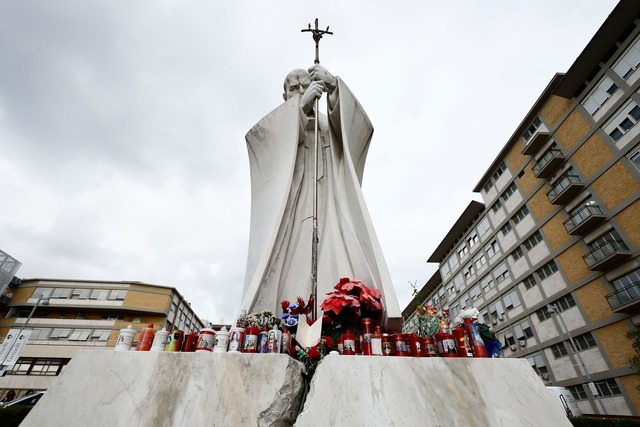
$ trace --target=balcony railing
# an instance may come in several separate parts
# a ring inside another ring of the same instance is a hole
[[[634,309],[640,301],[640,282],[635,282],[623,288],[615,291],[607,295],[606,298],[612,310],[617,311],[626,311],[630,309]]]
[[[605,219],[605,217],[601,209],[598,205],[585,205],[578,210],[568,219],[563,223],[568,233],[572,235],[577,235],[582,234],[601,222]]]
[[[556,149],[552,149],[545,152],[545,153],[532,168],[534,175],[539,178],[547,178],[564,162],[565,158],[563,154],[560,150]]]
[[[590,270],[601,271],[606,269],[610,266],[614,265],[631,256],[631,254],[623,241],[611,240],[613,241],[608,241],[586,254],[583,258],[587,266]]]
[[[544,129],[538,129],[535,134],[534,134],[526,145],[522,153],[525,155],[532,155],[536,153],[548,139],[550,134]]]
[[[549,199],[552,204],[563,204],[569,200],[579,192],[584,186],[580,179],[577,175],[567,175],[569,174],[563,176],[554,183],[551,189],[547,194]]]

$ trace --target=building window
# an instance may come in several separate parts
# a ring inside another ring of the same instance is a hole
[[[500,199],[497,199],[495,203],[493,204],[491,208],[494,213],[495,213],[502,207],[502,203]]]
[[[75,329],[70,335],[68,339],[70,341],[86,341],[89,337],[92,331],[91,330],[81,329]]]
[[[497,283],[500,283],[505,280],[510,276],[506,262],[503,262],[497,267],[493,270],[493,274],[495,278]]]
[[[452,306],[450,310],[450,314],[452,317],[456,317],[460,312],[460,308],[458,304],[457,304],[453,306]]]
[[[15,365],[13,367],[8,373],[8,375],[27,375],[50,376],[55,376],[59,374],[63,366],[64,366],[68,363],[70,359],[54,358],[19,358]]]
[[[582,351],[591,348],[596,347],[597,345],[590,331],[586,333],[578,336],[574,338],[574,341],[578,351]]]
[[[572,294],[568,294],[554,301],[553,303],[559,312],[563,312],[572,307],[576,306],[575,301],[571,295]],[[543,321],[551,317],[553,315],[547,311],[547,307],[546,306],[536,311],[539,321]]]
[[[524,256],[524,253],[521,247],[519,246],[511,254],[514,260],[515,262]]]
[[[473,302],[479,299],[482,293],[480,285],[476,285],[469,291],[469,295]]]
[[[528,320],[524,320],[513,326],[516,338],[519,340],[525,340],[534,336],[533,331],[530,325]]]
[[[512,229],[512,227],[509,221],[508,220],[502,228],[501,227],[501,232],[503,236],[506,236]]]
[[[470,263],[465,267],[464,272],[464,277],[467,279],[469,279],[474,273],[475,272],[474,267],[472,263]]]
[[[31,297],[37,299],[41,297],[51,297],[53,290],[53,288],[37,288],[33,293]]]
[[[511,310],[512,309],[521,305],[521,303],[516,291],[517,290],[513,290],[513,291],[503,296],[504,304],[507,311]]]
[[[541,122],[540,118],[536,116],[532,123],[523,134],[523,138],[524,140],[527,145],[530,141],[532,136],[533,136],[540,126],[542,122]]]
[[[540,353],[538,353],[526,358],[531,363],[531,365],[534,370],[539,375],[543,374],[548,373],[548,369],[544,360],[544,359]]]
[[[613,287],[614,285],[615,290],[621,290],[629,286],[636,284],[636,285],[640,284],[640,268],[612,281]]]
[[[506,170],[506,165],[503,161],[497,168],[494,172],[492,176],[493,180],[496,181],[497,181]]]
[[[614,72],[626,81],[633,74],[640,64],[640,39],[638,39],[623,55],[613,67]]]
[[[58,328],[54,328],[50,336],[51,339],[66,338],[68,338],[71,333],[71,329]]]
[[[599,395],[606,397],[610,396],[621,395],[621,391],[617,384],[615,379],[611,378],[606,380],[600,381],[595,381],[594,383],[598,391]]]
[[[469,251],[465,244],[463,244],[458,248],[457,252],[459,257],[462,259]]]
[[[96,289],[92,291],[89,299],[94,300],[107,300],[107,299],[109,292],[108,290],[100,290]]]
[[[488,217],[485,216],[479,223],[477,227],[477,233],[481,236],[482,236],[487,233],[491,229],[490,224]]]
[[[485,247],[485,251],[486,251],[489,258],[492,258],[499,251],[498,244],[496,240],[493,240],[490,244]]]
[[[578,385],[575,385],[567,387],[572,394],[575,400],[583,400],[587,399],[587,394],[582,383]]]
[[[640,107],[635,101],[631,101],[626,105],[625,105],[619,113],[604,127],[604,131],[611,137],[614,142],[619,141],[630,129],[634,127],[640,118]]]
[[[469,235],[469,236],[466,240],[469,247],[470,248],[472,248],[477,242],[478,244],[479,239],[476,233],[476,231]]]
[[[560,343],[550,346],[550,348],[553,354],[556,359],[566,356],[568,352],[564,343],[565,342],[560,342]]]
[[[536,285],[537,283],[534,275],[533,274],[528,276],[522,282],[527,290],[530,289]]]
[[[128,291],[120,290],[111,290],[111,291],[108,298],[110,300],[123,300],[126,298],[127,292]]]
[[[464,285],[464,281],[463,277],[461,273],[459,273],[453,280],[453,284],[454,284],[456,289],[460,290],[463,286]]]
[[[639,171],[640,169],[640,150],[636,150],[629,158],[630,160]]]
[[[481,267],[487,263],[486,257],[485,257],[484,253],[481,252],[475,256],[474,259],[474,263],[477,269],[481,268]]]
[[[459,301],[461,309],[466,309],[468,305],[469,294],[464,294]]]
[[[557,265],[554,260],[552,260],[545,264],[534,272],[538,277],[538,279],[540,282],[542,281],[553,274],[558,271],[558,269]]]
[[[515,346],[515,339],[512,332],[510,331],[506,331],[504,337],[504,346],[507,347],[511,346]]]
[[[455,267],[459,266],[458,265],[458,260],[456,255],[454,252],[449,259],[449,265],[452,271]]]
[[[91,292],[91,290],[89,289],[74,289],[72,292],[71,299],[88,299]]]
[[[70,298],[72,290],[73,289],[57,288],[52,292],[51,297],[53,299],[66,299]]]
[[[51,332],[51,328],[34,328],[31,333],[29,337],[29,340],[47,340]]]
[[[483,189],[486,192],[490,191],[491,188],[493,188],[493,183],[492,179],[490,179],[484,184]]]
[[[493,278],[490,273],[481,280],[481,285],[484,292],[486,292],[490,290],[494,287],[494,283]]]
[[[523,244],[527,251],[529,251],[534,247],[540,242],[543,240],[541,233],[538,231],[534,232],[529,238],[525,240]]]
[[[512,182],[505,190],[502,194],[501,197],[504,201],[508,200],[517,190],[517,186],[516,186],[515,182]]]
[[[95,330],[91,335],[90,339],[92,340],[103,341],[108,341],[111,331],[109,330]]]
[[[529,213],[529,211],[526,205],[525,205],[515,213],[513,217],[514,224],[519,224]]]
[[[617,84],[608,76],[605,76],[601,81],[587,97],[582,104],[587,111],[593,116],[619,88]]]
[[[455,295],[456,291],[455,288],[456,287],[452,284],[451,283],[447,290],[450,296]]]
[[[450,270],[448,263],[444,262],[446,263],[442,263],[440,267],[441,274],[443,277],[449,274]]]
[[[491,320],[496,322],[502,318],[503,318],[505,312],[502,303],[498,300],[492,304],[488,306],[488,317],[489,315]]]

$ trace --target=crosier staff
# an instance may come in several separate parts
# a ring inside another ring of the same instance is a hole
[[[311,269],[312,289],[312,295],[314,303],[312,315],[313,319],[317,320],[317,278],[318,256],[318,182],[319,160],[319,117],[318,112],[319,108],[319,97],[315,101],[314,113],[315,117],[314,136],[314,150],[315,154],[314,171],[313,204],[313,222],[312,245],[312,265]],[[329,30],[329,26],[324,30],[318,29],[318,20],[316,17],[315,22],[315,28],[312,28],[309,22],[308,27],[300,32],[311,32],[315,45],[315,57],[314,64],[320,64],[319,55],[319,42],[324,34],[334,35]]]

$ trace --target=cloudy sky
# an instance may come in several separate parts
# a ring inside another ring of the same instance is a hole
[[[362,186],[403,309],[411,298],[410,283],[424,284],[437,268],[425,262],[471,199],[481,200],[472,189],[555,73],[566,71],[617,3],[613,0],[461,1],[215,1],[71,1],[25,0],[0,3],[0,248],[23,263],[18,277],[140,281],[177,287],[203,319],[231,321],[239,307],[247,253],[250,205],[249,167],[244,136],[251,126],[281,102],[282,81],[289,69],[312,66],[315,51],[310,35],[299,31],[316,18],[336,34],[322,39],[320,62],[349,85],[374,123],[375,130]]]

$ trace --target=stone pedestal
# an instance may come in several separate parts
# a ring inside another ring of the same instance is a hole
[[[228,353],[224,354],[202,353],[101,352],[84,350],[76,355],[20,426],[145,427],[178,426],[289,426],[293,424],[303,392],[303,365],[286,355]]]
[[[517,426],[572,426],[562,409],[553,399],[526,359],[419,358],[394,357],[328,356],[317,369],[304,409],[297,419],[296,426],[472,426],[476,427]]]
[[[84,351],[77,354],[25,420],[21,426],[158,426],[404,426],[572,426],[561,409],[554,401],[525,359],[464,359],[344,356],[329,356],[318,366],[303,412],[295,418],[302,394],[302,365],[285,355],[247,354],[113,352]]]

